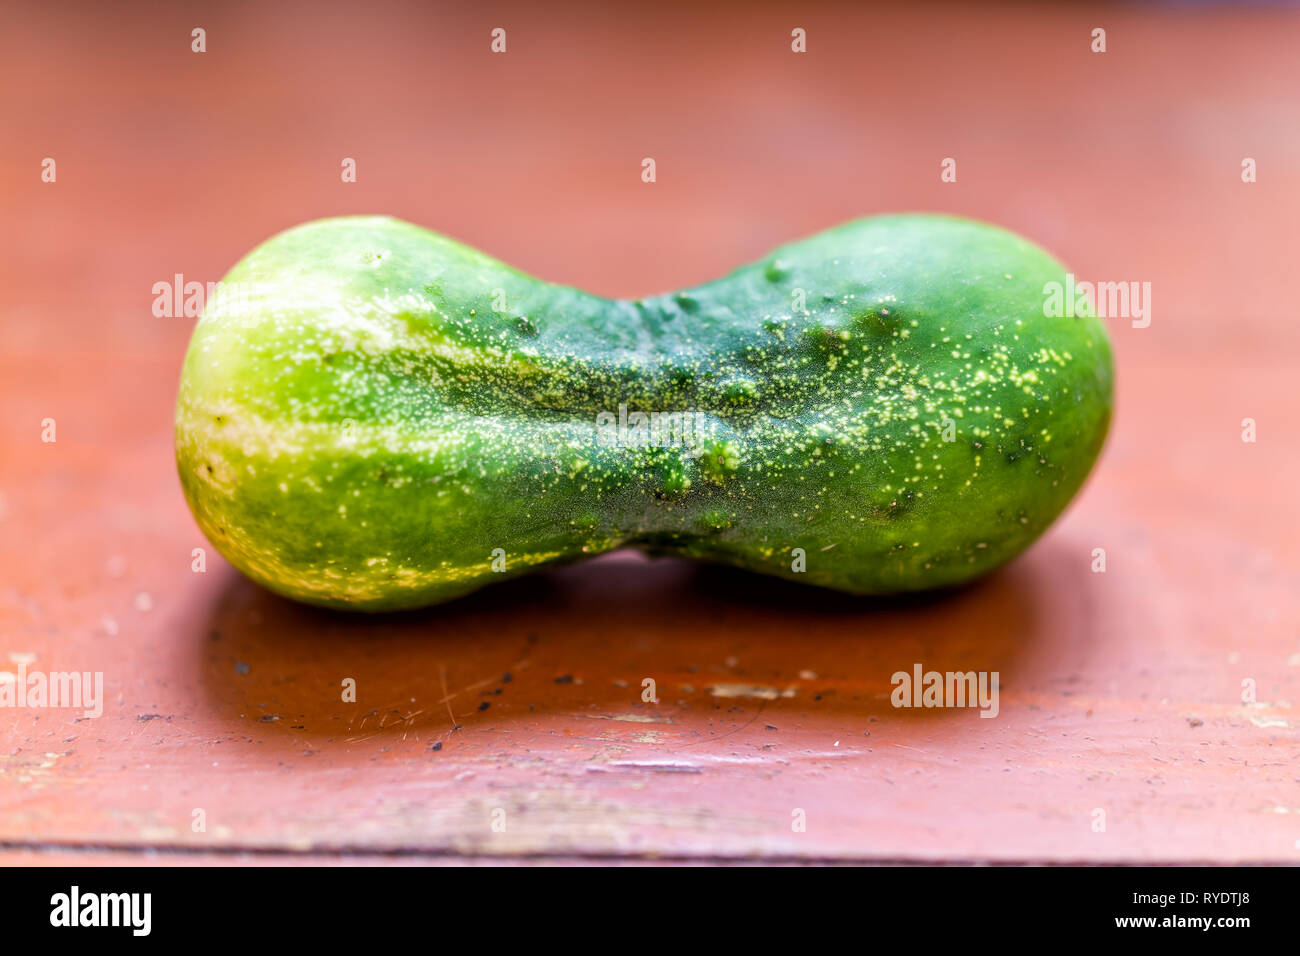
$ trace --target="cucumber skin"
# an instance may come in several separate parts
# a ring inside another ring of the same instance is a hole
[[[303,224],[265,242],[234,267],[195,328],[182,373],[176,420],[177,467],[188,503],[205,535],[240,571],[274,591],[312,604],[372,611],[439,603],[521,572],[631,546],[719,562],[858,594],[905,592],[960,584],[1007,562],[1046,529],[1083,483],[1104,442],[1112,406],[1112,353],[1100,320],[1044,317],[1044,283],[1064,280],[1064,269],[1043,251],[1007,231],[970,221],[927,214],[857,220],[779,249],[755,264],[696,288],[636,301],[608,300],[533,279],[461,244],[388,217],[344,217]],[[617,447],[598,441],[597,415],[632,410],[695,411],[705,440],[696,447]],[[792,571],[794,547],[806,553],[806,571]],[[494,570],[493,550],[503,549],[506,571]],[[955,425],[955,440],[944,441],[945,417]],[[793,308],[800,288],[807,315]]]

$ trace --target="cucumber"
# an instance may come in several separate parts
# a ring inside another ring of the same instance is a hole
[[[534,279],[464,245],[389,217],[344,217],[304,224],[268,240],[234,267],[196,325],[181,376],[175,430],[178,469],[187,500],[205,536],[243,573],[278,593],[313,604],[371,610],[409,608],[444,601],[506,577],[627,547],[718,562],[862,595],[959,585],[1012,559],[1048,527],[1082,484],[1103,445],[1112,407],[1112,357],[1105,329],[1097,317],[1045,317],[1045,284],[1064,281],[1064,267],[1026,240],[986,224],[935,215],[900,215],[855,221],[776,250],[763,260],[703,286],[639,300],[611,300]]]

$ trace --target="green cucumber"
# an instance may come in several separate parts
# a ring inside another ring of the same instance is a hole
[[[1112,360],[1106,332],[1098,318],[1045,316],[1046,286],[1064,280],[1064,268],[1032,243],[989,225],[941,216],[901,215],[856,221],[780,248],[764,259],[700,287],[639,300],[610,300],[535,279],[449,239],[388,217],[345,217],[304,224],[270,239],[233,267],[194,330],[181,381],[176,420],[177,463],[186,498],[204,534],[239,570],[278,593],[315,604],[376,611],[442,602],[512,575],[629,546],[714,561],[863,595],[952,586],[990,571],[1026,548],[1068,504],[1099,455],[1112,411]]]

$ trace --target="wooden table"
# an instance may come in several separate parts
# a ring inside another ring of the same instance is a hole
[[[706,13],[686,4],[479,12],[376,5],[227,6],[213,12],[31,4],[6,11],[0,58],[0,670],[103,671],[103,716],[58,709],[0,709],[0,862],[466,861],[471,860],[1300,861],[1300,547],[1295,269],[1300,201],[1296,10],[1026,7],[999,9],[738,6]],[[727,571],[624,554],[505,585],[430,611],[374,618],[325,613],[272,597],[230,569],[195,529],[176,480],[170,430],[179,366],[194,319],[153,315],[155,282],[216,280],[245,250],[305,218],[385,211],[452,235],[539,276],[613,295],[641,295],[712,278],[784,241],[859,215],[899,209],[945,210],[998,222],[1050,247],[1086,279],[1152,283],[1151,326],[1110,321],[1118,362],[1117,417],[1102,462],[1071,510],[1031,551],[992,578],[952,596],[869,603]],[[890,674],[913,667],[1000,672],[1000,714],[892,708]],[[792,28],[806,28],[808,53],[790,52]],[[944,157],[957,159],[957,183],[939,181]],[[488,49],[496,26],[507,29],[507,53]],[[1107,53],[1088,49],[1096,26],[1107,29]],[[1256,159],[1258,182],[1242,183],[1242,158]],[[640,181],[642,158],[656,159],[657,182]],[[192,28],[206,29],[206,53],[191,52]],[[357,681],[357,703],[339,700],[344,678]],[[356,159],[357,183],[340,181],[343,159]],[[655,679],[659,703],[641,701],[644,678]],[[56,182],[41,182],[43,158],[56,160]],[[1106,573],[1092,572],[1094,548],[1106,549]]]

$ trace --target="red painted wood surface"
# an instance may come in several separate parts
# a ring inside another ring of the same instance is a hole
[[[212,11],[31,4],[6,10],[0,58],[0,669],[103,671],[106,703],[97,720],[69,710],[0,709],[0,862],[48,862],[451,861],[609,858],[927,860],[1300,860],[1300,671],[1295,266],[1300,205],[1296,12],[1015,6],[1003,9],[734,6],[442,9],[414,5],[233,5]],[[172,400],[192,319],[154,317],[152,285],[178,274],[207,283],[268,234],[305,219],[350,212],[390,212],[462,239],[534,274],[606,294],[641,295],[712,278],[781,242],[855,216],[900,209],[944,210],[995,221],[1046,244],[1086,279],[1152,282],[1151,327],[1111,321],[1120,378],[1114,431],[1097,473],[1067,515],[1032,551],[990,579],[954,595],[869,603],[721,570],[622,555],[497,587],[446,607],[385,618],[339,615],[292,605],[243,580],[201,539],[177,487],[171,449]],[[928,669],[999,671],[1001,714],[892,708],[890,675],[920,662]],[[507,54],[489,53],[489,30],[507,28]],[[1108,53],[1089,53],[1092,27],[1108,29]],[[789,52],[794,26],[808,30],[808,53]],[[958,160],[958,182],[939,182],[942,158]],[[340,182],[342,158],[357,159],[358,183]],[[189,52],[193,27],[207,29],[207,53]],[[644,156],[657,159],[658,182],[639,181]],[[1259,182],[1241,182],[1242,158],[1257,159]],[[191,571],[193,548],[208,548],[207,573]],[[357,680],[358,703],[340,701],[342,679]],[[57,182],[40,182],[42,158],[57,160]],[[659,704],[641,702],[645,677],[657,681]],[[1107,572],[1091,572],[1093,548],[1107,550]],[[1242,419],[1257,421],[1258,441],[1242,442]],[[57,421],[57,442],[41,442],[44,418]]]

